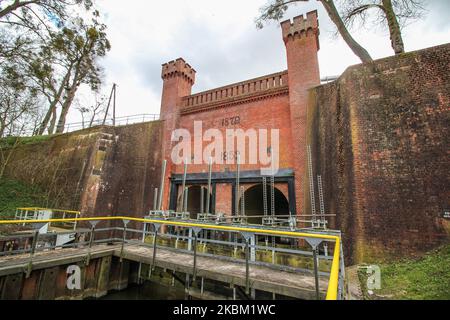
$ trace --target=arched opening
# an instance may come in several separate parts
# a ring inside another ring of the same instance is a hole
[[[188,189],[187,210],[190,214],[190,219],[197,219],[197,215],[201,212],[202,208],[204,213],[206,209],[207,193],[208,192],[206,187],[198,186],[189,186]],[[178,207],[181,203],[181,193],[178,199]],[[212,197],[210,194],[210,205],[209,207],[211,212]],[[201,205],[202,191],[203,189],[203,206]],[[178,209],[181,210],[181,208]]]
[[[264,209],[263,186],[261,183],[250,188],[244,193],[245,209],[245,215],[250,216],[264,216]],[[289,215],[289,202],[281,191],[275,187],[274,189],[274,193],[275,215]],[[271,213],[271,189],[269,185],[267,187],[267,197],[266,202],[269,216]],[[262,217],[255,217],[253,218],[248,218],[248,223],[253,224],[262,224]],[[242,204],[241,205],[242,197],[239,201],[239,210],[241,210]],[[242,212],[239,213],[242,215]]]

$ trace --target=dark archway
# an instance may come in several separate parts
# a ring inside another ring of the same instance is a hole
[[[206,209],[207,193],[207,189],[206,187],[198,186],[190,186],[189,185],[188,190],[187,210],[190,214],[190,218],[193,219],[197,219],[197,214],[200,213],[201,209],[201,191],[203,188],[203,211],[207,210]],[[210,194],[210,210],[211,212],[212,204],[212,197]],[[178,205],[182,204],[181,203],[181,193],[178,200]]]
[[[252,187],[245,191],[244,195],[245,205],[245,214],[248,216],[260,216],[264,215],[263,187],[262,183]],[[278,188],[274,188],[275,208],[275,215],[289,215],[289,203],[285,196]],[[267,202],[268,214],[271,215],[271,189],[269,185],[267,187]],[[262,224],[262,218],[254,217],[256,218],[248,218],[248,223],[253,224]],[[239,204],[239,210],[241,210],[241,203],[242,199],[240,199]]]

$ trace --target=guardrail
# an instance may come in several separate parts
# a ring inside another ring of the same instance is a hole
[[[17,208],[15,215],[15,220],[33,220],[56,219],[65,219],[69,216],[74,216],[76,217],[81,215],[80,211],[67,210],[63,209],[55,209],[36,207],[26,207],[22,208]],[[77,226],[76,220],[71,222],[67,222],[62,225],[60,223],[58,226],[66,229],[68,224],[72,230],[76,230]],[[49,223],[48,227],[52,227],[52,223]]]
[[[90,231],[81,231],[85,233],[90,232],[89,241],[84,241],[81,245],[88,243],[89,248],[95,243],[100,242],[117,241],[121,240],[122,246],[121,253],[126,243],[145,245],[146,236],[150,234],[154,237],[152,242],[153,250],[153,263],[149,270],[152,270],[154,265],[156,251],[159,246],[157,246],[157,239],[159,228],[163,225],[182,228],[188,228],[192,234],[187,237],[182,237],[174,235],[170,235],[170,237],[184,238],[193,241],[194,267],[194,279],[195,277],[197,249],[197,241],[211,242],[218,241],[215,240],[198,237],[200,232],[205,230],[218,231],[223,231],[242,235],[244,242],[238,245],[245,248],[247,290],[249,287],[249,263],[250,249],[263,249],[276,250],[277,248],[260,247],[257,242],[251,244],[249,235],[273,236],[277,237],[303,239],[310,244],[313,249],[312,254],[314,261],[314,271],[316,283],[316,292],[319,293],[318,280],[319,274],[316,262],[318,245],[323,241],[334,242],[334,247],[331,267],[326,297],[327,300],[336,300],[343,297],[343,273],[342,248],[340,236],[315,232],[301,232],[285,230],[279,230],[262,226],[252,225],[247,226],[223,225],[208,224],[191,221],[177,221],[151,218],[140,218],[121,216],[115,217],[104,217],[61,219],[27,220],[0,220],[0,225],[13,224],[30,224],[78,222],[89,222],[91,226]],[[122,239],[114,238],[94,241],[94,235],[96,231],[117,230],[123,230],[123,235]],[[123,227],[117,227],[102,229],[96,229],[96,225],[103,221],[122,221]],[[142,233],[141,241],[127,240],[126,237],[128,232]],[[127,226],[130,221],[144,224],[142,230],[134,229],[128,229]],[[35,253],[38,233],[34,232],[33,243],[29,251],[32,254],[30,260]],[[67,247],[80,245],[80,243],[75,243],[62,246],[60,247]],[[146,231],[148,225],[153,225],[153,232]],[[29,272],[31,272],[31,259],[30,261]],[[89,256],[86,262],[89,263]]]
[[[146,122],[160,120],[160,114],[139,114],[137,115],[132,115],[128,116],[116,117],[115,119],[111,118],[106,119],[103,123],[103,119],[97,119],[90,123],[90,121],[80,122],[76,122],[65,124],[64,128],[63,133],[66,133],[89,128],[97,126],[105,125],[110,126],[120,126],[133,124]],[[23,137],[36,135],[37,128],[32,129],[26,129],[16,133],[14,136],[19,136]]]
[[[160,116],[159,114],[137,114],[139,115],[134,115],[118,117],[114,119],[110,118],[103,123],[103,119],[94,120],[92,123],[80,122],[70,123],[65,125],[64,133],[88,128],[101,125],[116,126],[126,125],[145,122],[150,121],[154,121],[159,120]]]

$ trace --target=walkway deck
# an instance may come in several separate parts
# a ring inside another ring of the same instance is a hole
[[[315,292],[314,277],[310,274],[295,273],[262,266],[250,265],[250,284],[251,288],[302,299],[315,299]],[[245,264],[231,261],[218,260],[213,257],[206,257],[198,255],[197,260],[197,277],[214,280],[245,287]],[[33,258],[33,270],[47,268],[54,266],[79,262],[84,260],[88,252],[88,248],[75,248],[73,249],[65,249],[37,252]],[[191,274],[193,270],[193,255],[188,253],[176,252],[158,248],[156,254],[156,266],[164,269]],[[0,276],[23,272],[28,263],[30,258],[28,254],[0,257]],[[127,260],[151,265],[153,252],[152,248],[135,245],[128,245],[124,247],[123,258]],[[94,245],[91,250],[91,259],[111,255],[120,257],[120,245]],[[324,298],[328,283],[328,279],[320,278],[320,291]]]

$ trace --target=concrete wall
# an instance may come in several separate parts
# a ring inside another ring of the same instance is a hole
[[[33,270],[27,279],[24,273],[17,273],[8,275],[0,276],[0,300],[79,300],[91,298],[100,298],[107,295],[108,291],[115,290],[122,290],[128,287],[129,283],[137,283],[138,279],[136,271],[138,268],[138,264],[125,260],[121,263],[117,257],[109,255],[103,257],[92,259],[87,267],[84,261],[68,263],[63,264],[42,269]],[[77,265],[80,269],[80,289],[68,289],[67,285],[68,279],[68,266]]]
[[[154,188],[159,187],[161,170],[161,155],[162,121],[151,122],[120,127],[115,127],[111,144],[105,151],[102,168],[98,175],[98,180],[94,179],[93,183],[88,183],[87,188],[97,193],[97,199],[91,211],[102,214],[141,216],[153,207]]]
[[[308,139],[313,148],[315,171],[323,176],[327,213],[336,214],[336,219],[331,219],[333,227],[342,229],[344,235],[345,253],[349,259],[357,262],[419,253],[449,240],[450,230],[449,220],[443,220],[443,210],[449,208],[450,190],[449,149],[450,143],[450,81],[449,77],[450,63],[450,44],[376,61],[372,63],[351,67],[334,83],[321,86],[311,91],[308,115]]]

